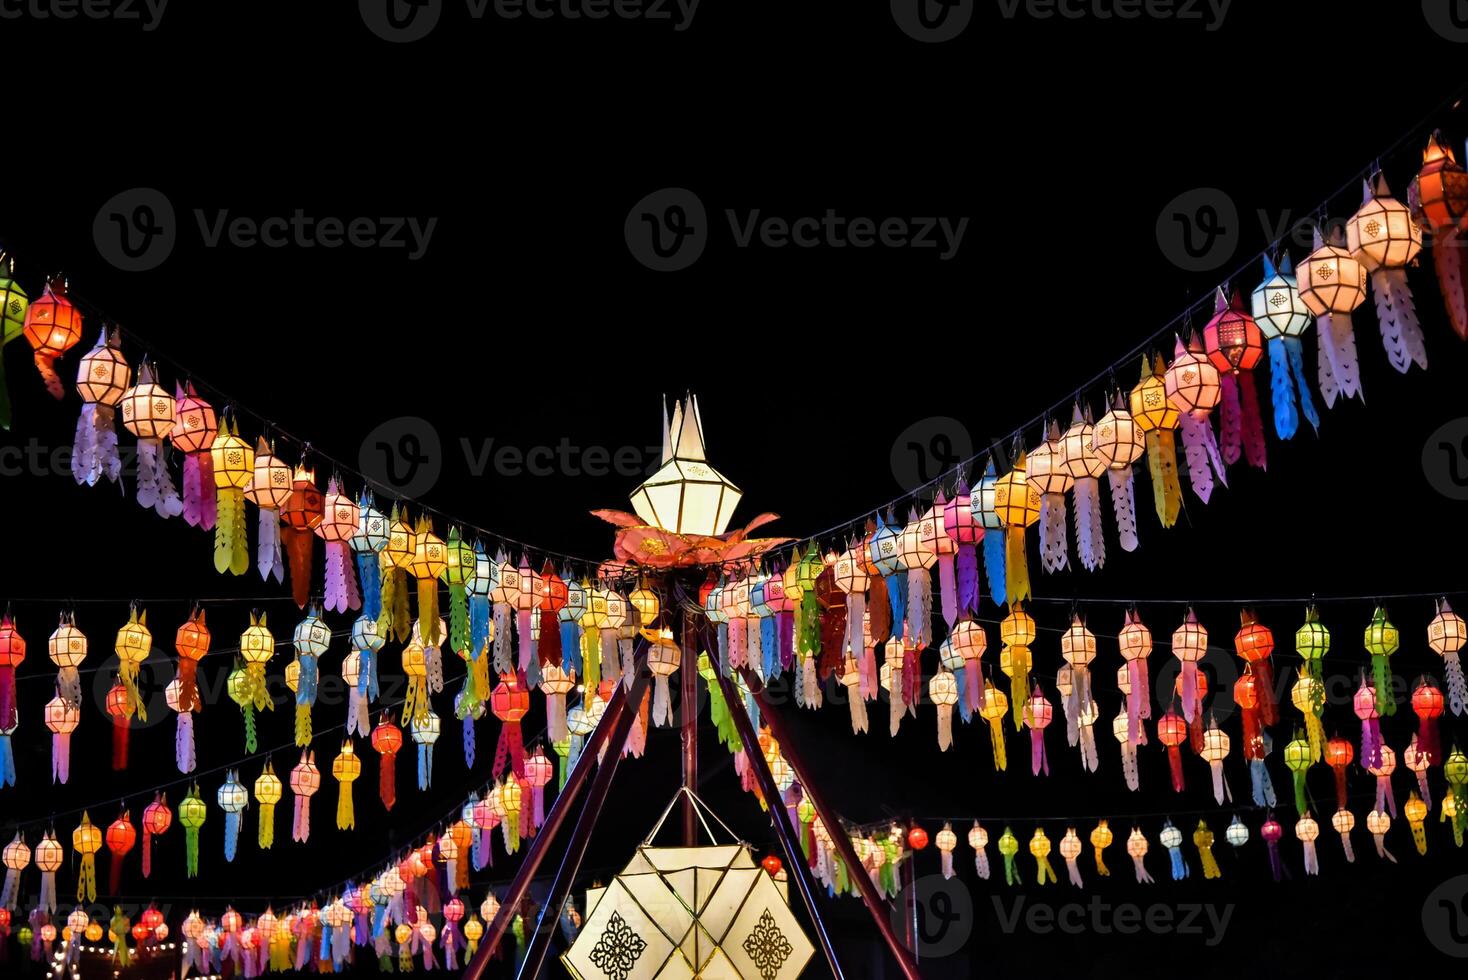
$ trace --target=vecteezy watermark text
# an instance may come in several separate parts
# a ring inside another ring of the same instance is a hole
[[[1129,902],[1112,904],[1093,894],[1087,902],[1031,903],[1022,895],[1009,900],[993,894],[991,901],[1001,931],[1009,935],[1021,930],[1038,935],[1060,934],[1131,935],[1143,933],[1202,937],[1207,947],[1217,946],[1222,940],[1234,910],[1234,904],[1190,903],[1152,903],[1144,905]]]
[[[140,24],[144,32],[150,32],[158,28],[169,0],[0,0],[0,20],[70,20],[81,18],[92,20],[111,20],[124,23],[135,22]]]
[[[500,20],[568,21],[572,22],[609,20],[640,21],[671,26],[674,32],[685,32],[692,24],[701,0],[464,0],[465,11],[470,21],[481,21],[489,14]],[[426,38],[437,27],[446,6],[445,0],[359,0],[359,12],[365,26],[378,37],[391,43],[408,43]]]
[[[1201,23],[1209,33],[1221,27],[1233,0],[996,0],[1002,17],[1010,21],[1022,14],[1033,19],[1102,20],[1131,20],[1146,19]]]

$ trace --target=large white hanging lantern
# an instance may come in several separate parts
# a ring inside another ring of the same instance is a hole
[[[665,422],[660,468],[631,494],[631,500],[635,513],[649,524],[677,534],[718,535],[724,532],[743,493],[706,461],[701,421],[696,399],[691,394],[680,404],[675,405],[671,422]]]

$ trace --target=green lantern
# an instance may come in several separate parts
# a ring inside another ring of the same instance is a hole
[[[1377,711],[1380,716],[1395,715],[1396,707],[1394,693],[1392,689],[1388,658],[1399,649],[1399,632],[1387,617],[1384,608],[1378,606],[1365,632],[1364,642],[1367,652],[1371,655],[1376,695]]]
[[[997,844],[998,851],[1004,859],[1006,883],[1010,885],[1018,884],[1018,875],[1014,865],[1014,860],[1019,848],[1019,844],[1010,827],[1006,826],[1004,831]]]
[[[1453,823],[1456,837],[1460,836],[1463,830],[1468,824],[1468,758],[1459,747],[1454,746],[1443,765],[1443,770],[1454,804]]]
[[[28,296],[21,286],[13,281],[13,262],[0,253],[0,426],[8,430],[11,422],[11,409],[3,362],[3,347],[22,335],[29,302]]]
[[[192,878],[198,876],[199,831],[205,821],[207,814],[207,808],[200,796],[197,784],[191,787],[188,795],[180,802],[178,809],[179,822],[186,830],[186,840],[187,876]]]
[[[1316,683],[1310,686],[1313,694],[1312,709],[1318,719],[1323,713],[1325,691],[1322,662],[1330,647],[1330,632],[1320,621],[1316,608],[1312,605],[1306,608],[1304,624],[1297,630],[1295,638],[1296,651],[1304,661],[1305,671]]]
[[[1297,736],[1284,748],[1284,757],[1287,768],[1292,772],[1294,785],[1297,812],[1303,815],[1309,810],[1305,797],[1305,783],[1306,773],[1312,761],[1312,754],[1309,740]]]
[[[451,649],[461,655],[470,650],[470,638],[467,593],[469,580],[476,574],[476,557],[472,544],[464,541],[459,528],[450,527],[445,553],[446,563],[440,577],[449,588],[450,598],[449,636]]]

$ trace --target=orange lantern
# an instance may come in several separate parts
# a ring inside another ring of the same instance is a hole
[[[320,490],[316,488],[314,472],[299,464],[293,472],[291,491],[281,509],[281,517],[284,522],[281,532],[290,565],[293,597],[299,607],[304,609],[310,600],[311,590],[311,572],[314,530],[324,519],[324,499]]]
[[[1463,237],[1468,231],[1468,172],[1457,162],[1451,149],[1442,139],[1440,133],[1433,133],[1424,152],[1423,166],[1408,188],[1408,202],[1414,220],[1434,234],[1432,252],[1440,287],[1453,328],[1461,338],[1468,338],[1468,294],[1465,290],[1465,280],[1468,276],[1468,256],[1463,248]]]
[[[105,842],[110,854],[109,894],[116,895],[120,894],[120,883],[123,857],[135,846],[137,839],[136,829],[130,820],[128,812],[124,807],[117,819],[108,828],[105,835]]]
[[[379,771],[379,794],[385,808],[391,810],[395,802],[395,758],[403,743],[402,730],[392,722],[388,712],[384,711],[377,727],[373,729],[370,738],[373,749],[380,754]]]
[[[58,401],[64,397],[63,384],[55,368],[55,362],[80,340],[83,327],[83,316],[67,297],[67,284],[63,279],[57,278],[48,282],[41,297],[31,303],[26,312],[23,334],[34,350],[34,361],[50,394]]]

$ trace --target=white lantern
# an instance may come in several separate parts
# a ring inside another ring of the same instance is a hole
[[[680,534],[719,535],[725,531],[742,492],[706,462],[701,421],[696,400],[691,394],[684,402],[675,406],[671,423],[665,423],[661,467],[634,491],[631,497],[634,510],[647,524]]]

